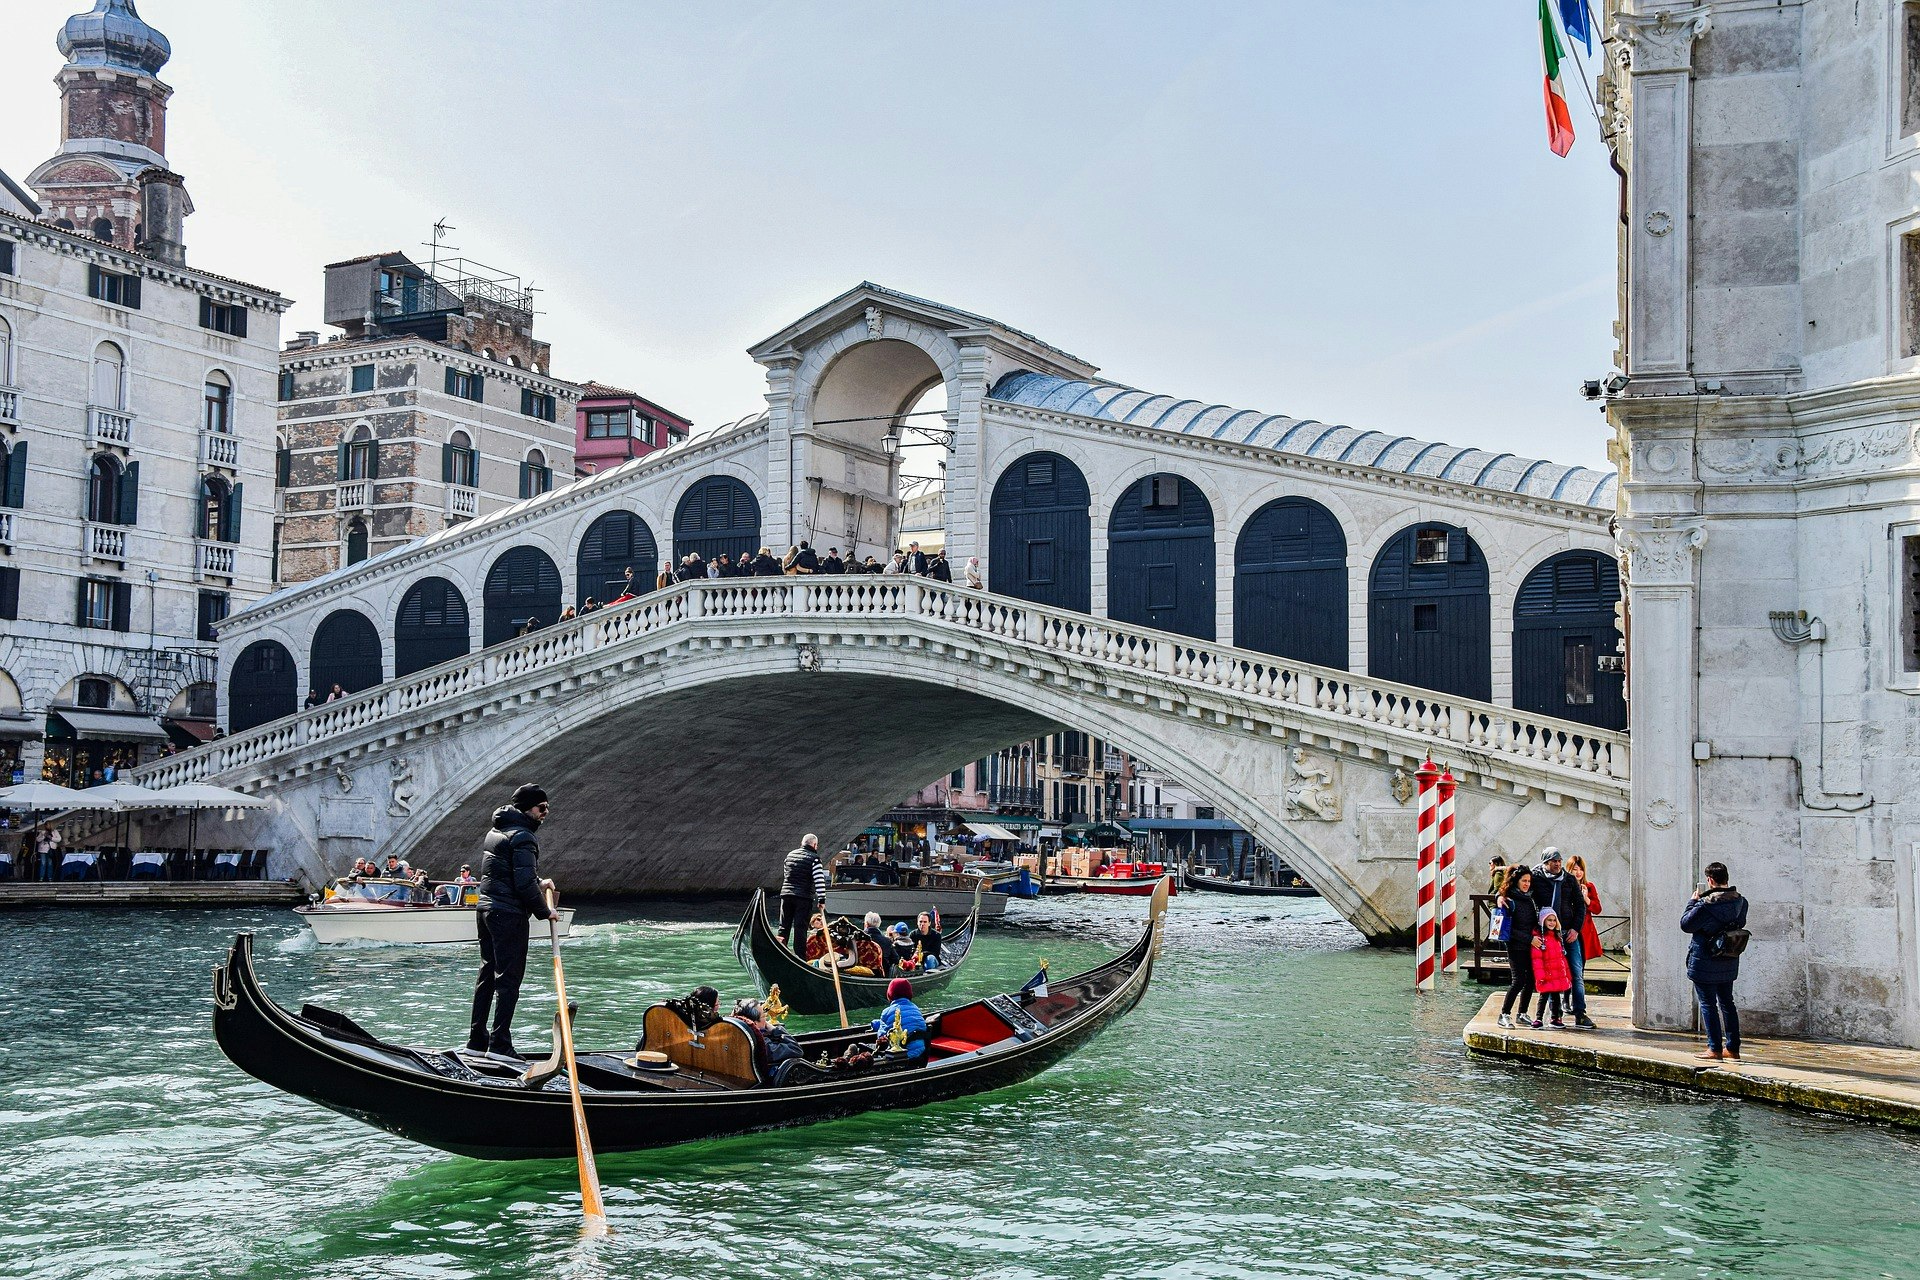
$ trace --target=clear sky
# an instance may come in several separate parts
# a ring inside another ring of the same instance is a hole
[[[1112,380],[1184,396],[1604,468],[1604,421],[1577,389],[1610,363],[1617,188],[1577,79],[1570,79],[1578,143],[1565,161],[1547,151],[1533,6],[1341,0],[683,4],[482,0],[140,0],[141,14],[172,40],[169,155],[198,207],[186,228],[190,263],[276,288],[298,301],[282,332],[320,327],[321,265],[372,250],[415,249],[444,216],[461,252],[535,281],[556,376],[630,386],[710,427],[762,408],[762,378],[743,348],[864,278],[992,316],[1098,364]],[[0,167],[21,181],[57,144],[56,30],[84,0],[6,0],[0,19]]]

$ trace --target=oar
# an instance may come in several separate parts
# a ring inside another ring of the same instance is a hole
[[[845,1004],[836,952],[833,946],[827,922],[827,915],[823,909],[816,917],[825,949],[825,956],[832,975],[841,1026],[845,1030],[850,1027]]]
[[[608,1235],[609,1229],[597,1176],[597,1171],[579,1087],[558,930],[558,912],[554,891],[550,886],[545,892],[550,913],[549,922],[553,953],[555,982],[560,1012],[556,1020],[560,1033],[568,1080],[584,1218],[582,1233],[594,1237]]]

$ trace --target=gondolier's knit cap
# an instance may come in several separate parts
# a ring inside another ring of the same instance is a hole
[[[895,978],[889,984],[887,990],[887,998],[889,1002],[902,999],[911,999],[913,994],[911,983],[907,978]]]
[[[549,802],[545,789],[533,784],[523,784],[517,788],[513,794],[512,802],[515,807],[523,811],[528,811],[537,806]]]

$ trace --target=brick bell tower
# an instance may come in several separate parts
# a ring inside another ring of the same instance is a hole
[[[132,0],[97,0],[92,9],[69,18],[55,44],[67,61],[56,77],[62,101],[60,150],[27,176],[49,219],[118,246],[183,264],[182,222],[193,209],[180,179],[172,173],[165,156],[165,113],[172,89],[156,77],[172,54],[167,37],[141,19]]]

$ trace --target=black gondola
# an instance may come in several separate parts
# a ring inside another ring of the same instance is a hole
[[[757,889],[733,937],[734,956],[753,978],[763,996],[777,983],[784,1001],[795,1012],[805,1014],[836,1013],[839,1007],[833,975],[796,955],[781,940],[769,912],[766,891]],[[943,940],[941,967],[931,972],[910,974],[917,997],[939,991],[948,985],[966,957],[976,935],[982,882],[975,888],[974,911],[958,931]],[[852,976],[843,972],[839,984],[847,1010],[884,1007],[889,978]]]
[[[1224,893],[1245,896],[1278,897],[1313,897],[1320,896],[1317,890],[1306,884],[1287,886],[1264,886],[1235,882],[1224,876],[1196,875],[1190,866],[1183,869],[1183,886],[1189,890]]]
[[[764,1084],[764,1053],[746,1025],[727,1018],[695,1036],[672,1009],[658,1004],[645,1012],[645,1046],[666,1056],[657,1067],[628,1052],[578,1053],[580,1088],[594,1148],[602,1153],[645,1149],[977,1094],[1026,1080],[1072,1051],[1139,1001],[1147,988],[1162,933],[1167,892],[1155,894],[1145,929],[1124,955],[1050,986],[1047,996],[996,995],[930,1016],[928,1062],[923,1067],[816,1072],[807,1068],[785,1084]],[[241,933],[214,974],[215,1040],[237,1066],[266,1083],[402,1137],[457,1154],[493,1159],[558,1158],[575,1154],[570,1104],[564,1076],[528,1087],[515,1070],[480,1056],[389,1045],[336,1012],[310,1005],[293,1014],[265,995],[252,968],[253,934]],[[872,1039],[867,1027],[799,1035],[810,1060]]]

